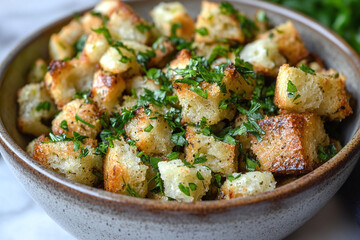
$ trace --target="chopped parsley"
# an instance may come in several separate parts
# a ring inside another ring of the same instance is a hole
[[[183,192],[186,196],[190,196],[190,191],[189,187],[184,186],[182,183],[179,183],[178,187],[182,193]]]
[[[150,31],[151,30],[151,26],[150,26],[146,24],[138,24],[136,27],[137,30],[143,34],[144,34]]]
[[[86,148],[81,148],[81,152],[79,156],[79,159],[81,159],[85,157],[89,154],[89,150]]]
[[[154,128],[150,123],[145,129],[144,127],[144,131],[147,132],[152,132],[150,131]]]
[[[310,74],[314,74],[315,72],[316,71],[312,69],[304,64],[303,63],[300,67],[301,70],[306,73]]]
[[[331,144],[327,146],[323,146],[319,145],[317,149],[318,158],[322,161],[320,162],[325,162],[329,160],[336,154],[337,150],[334,144],[332,142]]]
[[[60,123],[60,128],[61,128],[66,131],[70,130],[68,128],[67,122],[68,121],[64,120]]]
[[[256,167],[260,167],[260,162],[254,159],[247,157],[245,160],[246,166],[246,170],[251,171],[255,171],[256,169]]]
[[[170,152],[167,156],[168,160],[171,160],[178,159],[178,158],[180,154],[179,152]]]
[[[207,36],[209,33],[207,28],[205,27],[201,27],[201,28],[194,30],[202,36]]]
[[[75,100],[76,99],[84,99],[86,104],[87,103],[89,104],[93,102],[89,97],[90,95],[90,90],[86,90],[88,91],[78,92],[74,95]]]
[[[204,180],[204,178],[200,172],[198,171],[197,171],[196,175],[199,180]]]
[[[51,103],[48,101],[44,101],[42,102],[41,102],[37,105],[36,110],[37,111],[45,110],[46,111],[50,111],[51,107]]]
[[[128,184],[125,186],[127,186],[126,189],[127,193],[131,196],[140,198],[138,197],[140,197],[138,193]]]
[[[194,183],[189,183],[189,188],[190,186],[191,191],[195,191],[197,189],[197,185]]]
[[[293,98],[292,102],[293,102],[302,96],[296,92],[298,92],[298,91],[297,87],[293,84],[291,80],[288,80],[287,88],[288,96],[289,98]]]
[[[227,179],[231,182],[239,178],[240,176],[241,178],[241,174],[239,174],[235,177],[234,178],[233,174],[227,174]]]
[[[78,121],[82,122],[83,123],[91,128],[95,129],[94,128],[96,127],[92,124],[87,122],[81,118],[76,114],[75,115],[75,120]]]

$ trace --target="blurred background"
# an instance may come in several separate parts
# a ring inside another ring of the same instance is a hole
[[[7,167],[0,155],[0,240],[23,240],[74,239],[58,226],[26,193]],[[62,17],[95,4],[99,0],[59,0],[55,1],[41,0],[0,0],[0,63],[17,43],[30,34],[40,28]],[[316,239],[336,240],[340,239],[353,240],[360,239],[360,163],[347,182],[329,203],[312,219],[288,238],[289,240]],[[316,19],[323,24],[331,28],[349,42],[355,50],[360,53],[360,0],[269,0],[271,1],[302,12]]]

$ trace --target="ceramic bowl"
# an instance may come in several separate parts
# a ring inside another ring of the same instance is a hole
[[[338,190],[350,174],[359,156],[360,138],[358,130],[359,124],[359,103],[354,108],[354,114],[342,123],[341,140],[345,146],[335,157],[312,172],[293,182],[269,192],[250,197],[240,198],[227,201],[215,201],[188,203],[165,202],[124,196],[85,186],[68,180],[45,168],[26,155],[24,149],[29,140],[20,133],[16,126],[17,111],[16,96],[17,89],[25,84],[26,74],[33,61],[40,57],[47,58],[47,44],[51,33],[58,31],[60,27],[69,21],[70,17],[59,21],[35,33],[21,43],[11,53],[3,63],[0,70],[0,132],[1,152],[6,162],[30,195],[61,226],[76,237],[82,239],[115,239],[119,238],[138,239],[279,239],[288,235],[312,217]],[[326,65],[342,71],[347,77],[347,88],[358,103],[360,99],[360,60],[356,53],[340,38],[328,29],[300,14],[282,7],[264,2],[239,0],[231,2],[238,8],[252,16],[259,9],[264,9],[275,24],[279,24],[289,19],[293,21],[310,51],[317,54],[325,61]],[[158,1],[133,1],[129,4],[143,16],[148,16],[149,11]],[[194,18],[200,9],[200,1],[186,0],[182,1]]]

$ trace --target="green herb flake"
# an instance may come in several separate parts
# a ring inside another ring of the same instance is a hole
[[[336,154],[337,150],[334,144],[332,142],[331,144],[327,146],[323,146],[319,145],[317,149],[318,158],[322,161],[320,162],[325,162],[329,160]]]
[[[293,102],[298,99],[298,98],[302,96],[300,94],[296,94],[298,90],[296,86],[293,84],[291,80],[288,80],[287,89],[289,99],[290,98],[294,98],[292,102]]]
[[[205,27],[201,27],[201,28],[194,30],[202,36],[207,36],[209,33],[207,28]]]
[[[46,111],[50,111],[51,107],[51,103],[48,101],[43,101],[45,102],[41,102],[37,105],[36,110],[37,111],[45,110]]]
[[[233,174],[228,174],[227,177],[227,179],[231,182],[237,179],[242,175],[240,174],[239,174],[235,177],[234,178]]]
[[[78,92],[74,95],[75,100],[76,99],[84,99],[86,104],[87,103],[89,104],[93,102],[90,98],[89,100],[90,90],[86,90],[88,91]]]
[[[174,23],[171,28],[171,35],[172,37],[176,37],[176,33],[177,29],[182,27],[182,24],[180,23]]]
[[[197,185],[194,183],[189,183],[189,188],[190,186],[191,191],[195,191],[197,189]]]
[[[171,160],[178,159],[178,158],[180,154],[179,152],[170,152],[167,156],[168,160]]]
[[[186,196],[190,196],[190,191],[189,187],[184,186],[182,183],[179,183],[178,187],[182,193],[183,192]]]
[[[87,122],[81,118],[76,114],[75,115],[75,120],[78,121],[82,122],[83,123],[91,128],[95,129],[94,128],[96,127],[92,124]]]
[[[200,172],[198,171],[197,171],[196,175],[199,180],[204,180],[204,178]]]
[[[152,132],[150,131],[154,128],[150,123],[145,129],[144,127],[144,131],[147,132]]]
[[[60,123],[59,127],[60,125],[60,129],[61,128],[66,131],[68,131],[68,127],[67,122],[68,121],[64,120]]]
[[[190,87],[189,90],[194,92],[200,96],[206,99],[208,99],[208,94],[207,90],[204,91],[203,89],[195,87]]]
[[[236,140],[228,134],[227,133],[224,137],[224,141],[223,139],[224,142],[229,144],[234,145],[236,144]]]
[[[221,187],[222,183],[221,185],[221,175],[219,174],[214,174],[215,183],[217,187]]]
[[[79,154],[79,159],[81,159],[85,157],[89,154],[89,150],[86,148],[82,148],[81,151],[80,156]]]
[[[251,171],[255,171],[257,166],[260,167],[260,162],[258,162],[258,161],[251,158],[247,157],[245,161],[246,161],[246,170]]]
[[[311,75],[315,73],[315,70],[312,69],[304,64],[303,63],[300,67],[300,71],[301,70],[306,73],[311,74]]]
[[[151,26],[144,24],[140,24],[136,26],[136,29],[143,34],[144,34],[150,31],[151,30]]]
[[[193,165],[198,164],[204,163],[208,160],[207,159],[206,155],[204,155],[200,156],[200,153],[197,153],[194,158],[194,160]]]
[[[267,16],[265,11],[261,10],[259,12],[258,10],[256,17],[259,22],[265,22],[269,21],[269,20],[268,16]]]
[[[139,198],[140,197],[138,193],[128,184],[127,185],[126,190],[129,195],[134,197],[138,197]]]

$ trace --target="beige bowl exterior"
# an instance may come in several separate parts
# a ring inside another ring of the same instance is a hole
[[[120,195],[89,187],[67,180],[43,167],[26,155],[24,149],[29,139],[19,133],[15,125],[17,115],[16,92],[25,82],[26,71],[37,57],[47,57],[47,43],[50,35],[70,19],[67,18],[39,31],[22,42],[8,57],[0,67],[0,150],[6,162],[30,195],[61,226],[79,239],[179,239],[281,239],[295,230],[312,217],[338,190],[348,177],[359,158],[360,136],[357,130],[359,126],[359,103],[354,108],[354,115],[344,122],[341,134],[343,143],[348,143],[335,157],[314,171],[295,181],[272,191],[255,196],[224,201],[216,201],[188,203],[164,202],[146,199],[139,199]],[[341,70],[348,78],[347,87],[358,103],[360,98],[360,61],[358,56],[344,41],[327,29],[302,15],[279,6],[263,2],[239,0],[233,2],[234,5],[251,16],[258,9],[266,10],[271,20],[277,25],[289,19],[293,21],[310,51],[315,53],[325,60],[326,65]],[[129,4],[143,16],[148,16],[148,11],[160,1],[134,1]],[[183,0],[183,2],[194,18],[200,9],[200,1]]]

